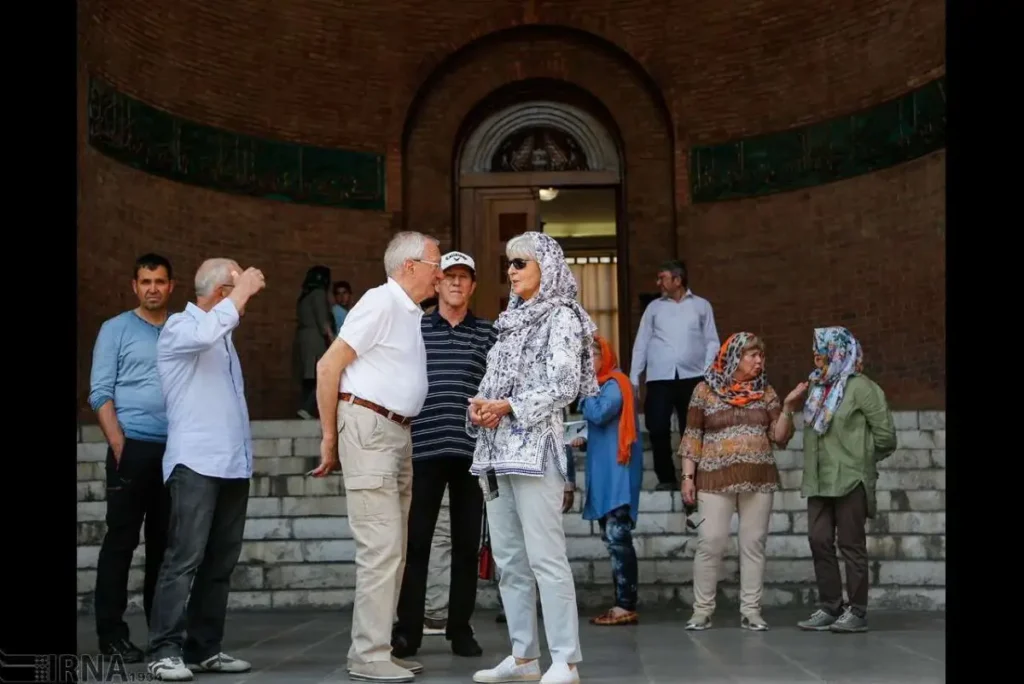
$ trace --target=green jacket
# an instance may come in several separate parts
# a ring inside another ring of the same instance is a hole
[[[810,425],[804,427],[804,466],[802,488],[802,496],[842,497],[855,489],[858,484],[863,484],[867,495],[868,517],[873,518],[876,511],[876,499],[877,463],[892,454],[897,448],[896,429],[883,390],[874,382],[862,374],[848,378],[842,401],[826,433],[820,436]]]

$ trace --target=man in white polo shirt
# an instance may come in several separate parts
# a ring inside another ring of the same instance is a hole
[[[350,679],[377,682],[409,682],[423,666],[392,657],[391,630],[404,569],[412,485],[410,421],[421,411],[428,389],[425,348],[421,332],[422,301],[434,295],[436,283],[443,277],[437,240],[416,232],[401,232],[390,241],[383,259],[388,282],[366,292],[348,314],[333,344],[317,364],[317,400],[322,428],[321,463],[311,474],[323,478],[340,466],[343,470],[349,524],[356,547],[356,583],[348,667]]]

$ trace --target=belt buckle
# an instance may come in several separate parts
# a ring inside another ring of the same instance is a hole
[[[388,419],[396,422],[398,421],[395,421],[394,416],[395,415],[392,411],[388,411],[386,415]]]

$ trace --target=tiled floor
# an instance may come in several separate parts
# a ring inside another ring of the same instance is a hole
[[[895,684],[945,681],[945,615],[941,613],[872,613],[870,633],[857,635],[800,632],[792,624],[807,615],[787,610],[765,612],[765,618],[774,628],[767,633],[751,633],[739,629],[739,616],[716,614],[714,629],[699,634],[682,629],[687,610],[646,611],[637,627],[597,628],[582,620],[581,637],[584,660],[580,666],[582,683],[635,684],[645,683],[686,684],[758,682],[764,684],[793,684],[807,682]],[[348,681],[345,664],[351,615],[347,612],[246,612],[229,615],[224,651],[253,662],[253,671],[244,675],[199,675],[196,680],[220,684],[305,684]],[[479,659],[455,658],[443,637],[426,637],[417,658],[426,668],[416,681],[445,684],[470,682],[473,671],[493,665],[510,652],[505,625],[495,624],[494,613],[478,613],[473,623],[486,655]],[[96,647],[91,618],[82,617],[79,624],[79,646],[84,653]],[[144,619],[132,615],[129,620],[136,643],[144,642]]]

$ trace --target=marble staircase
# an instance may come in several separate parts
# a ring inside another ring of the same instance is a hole
[[[312,421],[257,421],[252,424],[256,457],[243,551],[232,582],[231,606],[240,608],[348,607],[352,603],[355,578],[354,545],[348,528],[342,475],[320,480],[303,476],[319,462],[319,425]],[[871,602],[878,607],[931,610],[945,608],[945,412],[897,412],[899,450],[880,465],[877,517],[868,523],[871,564]],[[682,502],[678,492],[654,492],[655,478],[648,449],[639,521],[634,541],[639,557],[641,603],[692,602],[692,561],[697,536],[685,528]],[[806,501],[800,497],[802,454],[799,430],[787,450],[776,453],[784,488],[776,494],[770,525],[764,601],[766,606],[809,605],[814,603],[813,572],[807,540]],[[90,612],[99,547],[105,530],[104,441],[96,426],[81,426],[78,431],[78,610]],[[607,607],[613,594],[609,564],[598,526],[580,518],[583,492],[579,492],[573,510],[563,517],[580,604],[586,607]],[[723,569],[719,592],[723,605],[736,601],[738,570],[734,535]],[[130,576],[130,609],[140,610],[142,582],[142,548],[140,544]],[[481,607],[496,607],[496,586],[481,582],[477,600]],[[578,459],[578,481],[582,489],[586,456]]]

